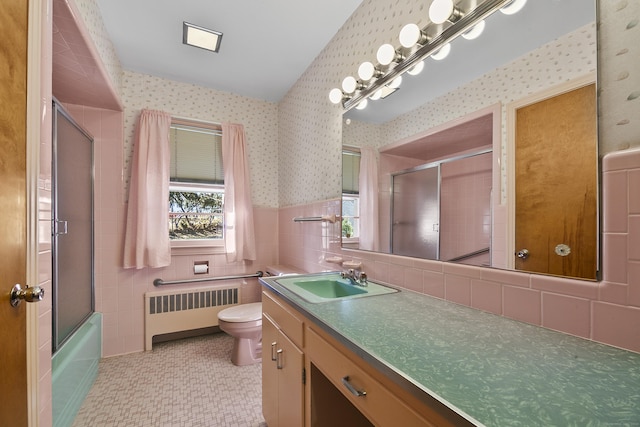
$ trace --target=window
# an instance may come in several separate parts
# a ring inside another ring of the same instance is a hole
[[[359,220],[360,216],[359,209],[359,189],[360,153],[355,151],[344,150],[342,156],[342,160],[343,169],[342,174],[343,178],[342,199],[342,234],[343,240],[347,239],[357,240],[359,236]]]
[[[170,149],[171,153],[169,207],[169,234],[173,247],[188,246],[224,246],[224,219],[223,215],[224,197],[224,177],[222,161],[221,130],[215,126],[197,125],[174,121],[170,129]]]

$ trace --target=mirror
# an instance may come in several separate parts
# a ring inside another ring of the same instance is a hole
[[[342,247],[346,249],[368,250],[491,267],[526,270],[515,260],[515,192],[514,151],[515,137],[510,136],[511,128],[522,100],[547,93],[551,96],[595,81],[596,63],[596,3],[579,0],[537,0],[528,2],[518,14],[508,16],[497,11],[487,18],[484,33],[473,41],[459,37],[453,41],[450,55],[440,62],[427,58],[423,72],[416,76],[405,75],[400,89],[383,99],[369,102],[364,110],[352,109],[343,115],[343,159],[365,157],[370,148],[375,149],[378,181],[376,208],[369,201],[363,206],[360,200],[366,193],[350,160],[343,161],[343,225]],[[431,175],[417,184],[422,195],[430,195],[431,202],[417,199],[409,184],[420,175]],[[424,221],[421,217],[434,205],[438,207],[432,219]],[[549,270],[541,273],[579,277],[571,272]],[[416,252],[400,245],[415,242],[421,250]],[[435,242],[431,250],[423,251],[427,242]],[[591,173],[597,178],[597,160]],[[597,259],[593,258],[593,270],[597,272]],[[374,239],[370,234],[372,229],[379,230]],[[597,196],[594,200],[593,212],[597,212]],[[597,153],[597,136],[592,150]],[[595,129],[596,118],[595,110],[592,118]],[[580,278],[596,279],[589,275]]]

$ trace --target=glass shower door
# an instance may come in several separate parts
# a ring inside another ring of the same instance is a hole
[[[53,198],[52,202],[53,216],[53,350],[55,352],[64,342],[94,311],[93,252],[93,139],[70,118],[58,104],[54,102],[53,145],[52,169],[53,175]]]
[[[391,238],[393,254],[430,259],[439,259],[439,166],[436,165],[394,175],[392,179],[392,234]]]

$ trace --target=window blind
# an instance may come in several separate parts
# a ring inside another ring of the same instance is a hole
[[[170,180],[176,182],[192,182],[214,184],[224,184],[224,174],[222,160],[222,135],[220,131],[180,125],[172,125],[170,129],[170,143],[171,155]]]
[[[342,191],[346,194],[359,194],[359,184],[360,162],[360,153],[345,151],[343,151],[342,158],[342,168],[343,186]]]

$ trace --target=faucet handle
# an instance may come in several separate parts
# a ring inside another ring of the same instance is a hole
[[[362,271],[359,276],[359,281],[362,283],[368,283],[368,281],[367,274],[363,271]]]

